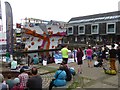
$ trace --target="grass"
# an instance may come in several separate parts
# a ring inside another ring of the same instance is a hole
[[[79,87],[83,88],[84,84],[84,77],[81,77],[77,75],[73,77],[74,79],[73,78],[73,83],[69,86],[67,90],[71,90],[76,88]]]
[[[85,77],[81,77],[80,75],[76,75],[73,77],[74,79],[73,79],[73,83],[67,88],[67,90],[77,89],[76,88],[84,88],[86,84],[85,83],[87,83],[87,82],[85,82],[85,80],[90,80],[91,81],[91,79]],[[88,83],[89,83],[89,82]]]
[[[79,87],[79,82],[77,81],[73,82],[67,89],[67,90],[71,90],[76,88]]]

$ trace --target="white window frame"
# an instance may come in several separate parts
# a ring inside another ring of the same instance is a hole
[[[72,35],[73,33],[73,26],[69,26],[67,29],[67,33],[68,35]],[[69,28],[72,28],[72,33],[69,33]]]
[[[91,34],[98,34],[99,30],[99,24],[92,24],[91,26]],[[93,28],[92,29],[93,26],[97,26],[97,32],[92,32]]]
[[[81,35],[81,34],[85,34],[85,25],[79,25],[78,28],[78,34]],[[80,33],[80,27],[83,27],[83,33]]]
[[[116,23],[107,23],[106,29],[106,33],[109,34],[115,34],[116,32]],[[108,32],[108,25],[110,25],[113,24],[114,26],[114,32]]]

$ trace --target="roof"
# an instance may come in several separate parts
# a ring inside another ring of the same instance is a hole
[[[86,16],[74,17],[70,19],[68,23],[83,23],[88,22],[97,21],[110,20],[120,19],[120,11],[115,11],[113,12],[103,13],[91,15]]]

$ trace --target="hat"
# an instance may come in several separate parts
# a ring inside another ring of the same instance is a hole
[[[20,83],[20,79],[19,78],[15,78],[13,81],[15,85],[16,84]]]
[[[70,69],[75,70],[74,67],[70,67]]]

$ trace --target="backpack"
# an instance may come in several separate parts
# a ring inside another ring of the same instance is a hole
[[[76,73],[73,67],[70,67],[70,71],[73,76],[77,75],[76,74]]]

